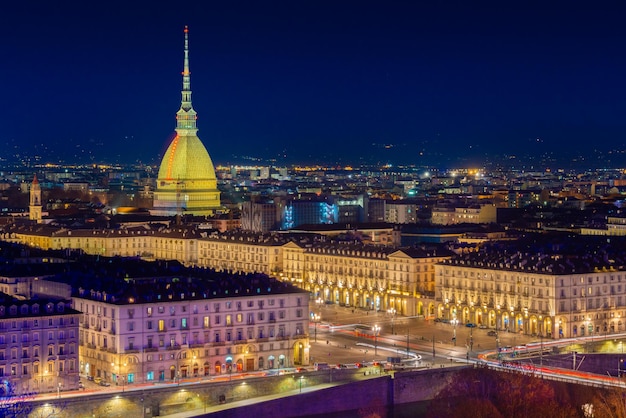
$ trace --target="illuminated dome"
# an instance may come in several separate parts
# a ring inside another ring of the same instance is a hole
[[[179,136],[177,135],[170,144],[162,160],[158,174],[158,178],[165,181],[184,180],[192,180],[211,181],[216,182],[216,177],[212,161],[205,147],[201,141],[196,135],[192,136]]]
[[[191,104],[190,76],[188,54],[188,29],[185,27],[185,47],[182,96],[181,107],[177,113],[177,120],[176,135],[170,144],[162,160],[158,174],[152,214],[170,216],[178,214],[210,215],[220,208],[220,193],[217,187],[217,182],[213,163],[204,145],[197,136],[196,113]]]

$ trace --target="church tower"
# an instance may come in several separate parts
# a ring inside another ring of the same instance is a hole
[[[221,208],[219,191],[213,163],[205,147],[197,136],[198,129],[196,125],[197,115],[192,106],[189,65],[188,28],[184,28],[184,59],[181,107],[176,114],[176,134],[165,153],[160,166],[157,179],[152,215],[168,216],[189,214],[198,215],[211,215]]]
[[[42,212],[41,189],[36,175],[35,173],[30,189],[29,217],[30,221],[31,220],[37,221],[37,223],[42,223]]]

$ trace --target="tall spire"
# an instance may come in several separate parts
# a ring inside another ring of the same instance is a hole
[[[197,128],[196,123],[197,115],[192,106],[191,99],[190,73],[189,66],[188,28],[186,25],[184,31],[184,66],[182,74],[183,76],[183,82],[181,94],[182,98],[181,105],[176,117],[177,121],[176,133],[181,136],[188,135],[195,135],[197,132]]]

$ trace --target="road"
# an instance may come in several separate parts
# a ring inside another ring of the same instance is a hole
[[[448,364],[452,361],[476,357],[480,351],[496,349],[496,337],[486,335],[489,330],[442,323],[426,320],[422,317],[405,317],[393,316],[384,312],[367,311],[342,307],[335,305],[325,305],[317,306],[313,303],[310,311],[321,316],[318,324],[310,323],[311,347],[311,362],[345,363],[381,361],[392,355],[389,351],[376,349],[376,347],[394,348],[406,352],[408,335],[409,351],[422,355],[422,364],[426,366]],[[498,332],[499,346],[514,346],[529,343],[537,339],[528,336],[512,333]],[[375,339],[373,330],[376,325],[381,328]],[[374,347],[366,347],[359,344],[368,344]],[[452,339],[456,334],[456,342]],[[435,354],[433,363],[433,350]]]

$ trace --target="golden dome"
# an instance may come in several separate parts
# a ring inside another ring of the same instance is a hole
[[[161,182],[176,182],[192,180],[211,180],[216,181],[216,177],[213,163],[205,147],[197,136],[181,136],[177,135],[170,144],[162,160],[158,174],[159,188],[166,185]]]

